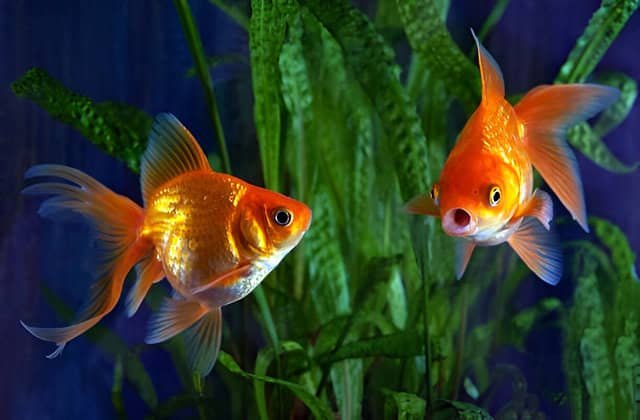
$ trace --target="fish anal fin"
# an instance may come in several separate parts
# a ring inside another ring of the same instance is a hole
[[[164,113],[158,115],[155,119],[149,137],[147,147],[141,159],[141,187],[145,203],[153,192],[160,186],[179,175],[190,172],[202,170],[211,171],[207,158],[198,143],[186,127],[182,125],[176,117],[171,114]]]
[[[184,335],[187,347],[189,360],[192,370],[202,376],[208,375],[212,369],[217,358],[220,348],[222,332],[222,327],[221,308],[210,309],[205,315],[192,326],[185,331]]]
[[[562,275],[562,252],[553,234],[545,229],[535,218],[525,218],[518,230],[509,237],[508,243],[529,268],[542,280],[552,285],[556,285],[559,281]]]
[[[540,86],[530,91],[515,107],[515,111],[524,127],[524,145],[532,163],[566,208],[583,229],[588,232],[587,217],[581,180],[575,155],[566,142],[566,130],[580,121],[584,121],[602,110],[615,101],[619,92],[615,89],[609,87],[589,84],[574,84],[572,85],[552,85]]]
[[[464,239],[456,239],[455,244],[455,267],[456,277],[458,280],[461,279],[467,267],[471,257],[476,245],[472,242]]]
[[[542,190],[535,190],[533,194],[522,210],[518,213],[517,218],[524,217],[531,217],[536,218],[548,231],[550,228],[550,223],[553,218],[553,202],[551,196]]]
[[[473,30],[471,30],[472,34],[477,46],[478,53],[478,57],[482,86],[482,99],[483,103],[493,102],[496,99],[504,99],[504,85],[502,73],[500,67],[492,56],[484,47],[476,36]]]
[[[153,254],[151,256],[141,261],[136,267],[137,280],[127,295],[126,302],[127,313],[128,317],[132,317],[136,313],[149,290],[152,284],[164,278],[164,271],[161,262]]]
[[[405,211],[412,214],[419,214],[440,217],[440,211],[438,207],[433,200],[429,195],[418,195],[409,201],[404,207]]]
[[[147,336],[144,341],[148,344],[156,344],[168,340],[191,326],[206,314],[208,309],[195,300],[179,300],[166,298],[161,307],[153,316],[149,324],[149,328]]]

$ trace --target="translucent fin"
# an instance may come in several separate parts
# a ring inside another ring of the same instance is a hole
[[[434,216],[440,217],[440,210],[432,199],[429,195],[418,195],[412,199],[406,204],[404,208],[406,212],[414,214],[418,214]]]
[[[456,239],[455,244],[455,265],[456,277],[458,280],[461,279],[467,267],[474,249],[476,245],[472,242],[464,239]]]
[[[171,114],[164,113],[157,116],[153,124],[147,147],[141,159],[141,187],[145,204],[150,196],[159,186],[182,174],[194,171],[203,170],[212,171],[205,155],[197,142],[190,132]]]
[[[553,202],[549,194],[541,190],[536,190],[528,202],[523,210],[519,212],[518,217],[534,217],[548,230],[550,230],[550,223],[553,218]]]
[[[562,275],[562,254],[553,234],[545,229],[536,219],[530,218],[526,218],[520,227],[508,240],[509,244],[531,270],[540,278],[544,281],[552,285],[556,285],[559,281]]]
[[[23,323],[24,328],[38,338],[55,343],[60,347],[48,357],[58,356],[67,342],[83,333],[94,325],[114,308],[121,294],[124,279],[133,266],[148,252],[150,246],[137,242],[137,231],[143,220],[143,213],[141,208],[127,198],[116,194],[89,176],[75,169],[58,165],[40,165],[30,168],[26,173],[26,178],[43,177],[55,177],[73,183],[54,182],[36,183],[24,189],[25,194],[55,194],[41,205],[39,213],[45,216],[56,216],[64,211],[71,211],[83,215],[94,225],[102,251],[103,265],[98,280],[92,288],[92,295],[86,308],[78,317],[79,322],[67,327],[57,328],[44,328],[30,327]]]
[[[482,84],[482,99],[483,103],[487,103],[491,102],[495,99],[504,99],[504,84],[501,70],[497,63],[488,51],[483,46],[475,34],[473,30],[470,30],[476,43],[478,52],[478,58]]]
[[[525,147],[534,166],[570,213],[583,229],[588,232],[587,216],[581,181],[575,156],[565,140],[567,129],[579,122],[584,121],[607,107],[614,102],[619,93],[616,89],[604,86],[585,84],[574,84],[572,85],[554,85],[540,86],[532,90],[516,105],[515,110],[525,128]]]
[[[165,276],[161,262],[153,255],[139,262],[136,266],[137,279],[134,285],[129,292],[126,299],[127,314],[130,318],[136,313],[145,297],[152,284],[160,280]]]
[[[249,275],[253,267],[251,264],[246,264],[238,267],[234,269],[222,274],[216,278],[209,282],[201,286],[193,288],[188,291],[193,295],[218,287],[227,287],[231,286],[240,279],[244,278]]]
[[[203,307],[199,302],[192,300],[182,300],[166,299],[159,311],[155,313],[149,325],[149,330],[145,342],[148,344],[154,344],[162,342],[173,337],[191,326],[203,316],[207,313],[207,308]]]
[[[208,375],[212,369],[219,353],[221,341],[222,326],[221,309],[217,308],[211,310],[195,324],[184,332],[191,366],[193,370],[202,376]]]

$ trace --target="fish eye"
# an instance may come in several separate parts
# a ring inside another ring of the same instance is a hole
[[[283,208],[278,208],[280,209],[275,210],[273,214],[273,219],[274,221],[277,225],[285,227],[290,225],[293,219],[293,215],[288,210]]]
[[[490,190],[489,198],[489,202],[491,206],[495,206],[500,202],[501,196],[501,191],[499,187],[497,186],[493,186]]]
[[[438,197],[439,193],[438,186],[437,184],[434,184],[431,189],[429,195],[430,193],[430,198],[433,200],[436,205],[438,205]]]

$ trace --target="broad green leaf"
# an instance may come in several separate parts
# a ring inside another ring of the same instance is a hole
[[[472,111],[480,101],[480,82],[478,69],[465,55],[454,42],[449,33],[441,16],[441,12],[435,0],[398,0],[397,3],[399,12],[404,24],[406,34],[413,49],[425,63],[428,69],[439,79],[443,81],[448,91],[461,101],[468,112]]]
[[[508,343],[513,345],[517,348],[524,351],[525,345],[525,340],[536,323],[542,318],[550,313],[559,309],[562,307],[562,302],[555,298],[544,298],[532,306],[524,309],[511,317],[510,324],[505,334],[504,340]]]
[[[612,254],[612,261],[620,277],[625,281],[637,282],[640,288],[640,280],[638,277],[635,266],[636,255],[631,248],[627,238],[620,228],[609,222],[603,219],[594,217],[590,217],[589,224],[594,228],[594,232],[600,241],[605,244]]]
[[[254,99],[254,113],[264,180],[268,189],[279,190],[279,184],[282,113],[281,103],[279,58],[284,41],[287,16],[281,0],[251,0],[251,14],[249,30],[250,40],[251,64]]]
[[[291,382],[263,375],[258,375],[246,372],[242,370],[231,356],[222,350],[218,357],[218,362],[228,370],[233,373],[241,376],[249,380],[257,380],[278,385],[284,387],[290,391],[304,403],[309,409],[314,417],[318,419],[333,419],[333,414],[327,404],[307,391],[304,386]]]
[[[399,80],[399,70],[394,60],[393,50],[387,45],[366,16],[347,2],[342,0],[301,0],[318,20],[338,42],[342,48],[345,60],[376,108],[393,154],[393,161],[397,171],[402,198],[406,201],[420,193],[424,193],[430,184],[426,142],[415,111]]]
[[[632,109],[637,97],[637,82],[630,77],[622,73],[612,72],[597,74],[597,82],[617,88],[620,92],[620,96],[615,103],[601,113],[601,114],[593,125],[593,129],[600,137],[604,136],[623,122],[626,118]]]
[[[386,389],[383,389],[382,392],[385,396],[384,413],[384,418],[387,419],[410,420],[417,420],[424,419],[426,415],[426,401],[418,396],[417,395],[404,392],[397,392]]]
[[[151,127],[151,118],[143,112],[127,104],[107,101],[98,103],[68,89],[43,70],[39,68],[33,68],[12,83],[11,88],[16,95],[31,100],[47,111],[54,118],[73,127],[94,144],[107,153],[125,162],[130,169],[138,172],[140,158],[146,147],[147,137]]]
[[[341,419],[360,419],[364,385],[363,381],[364,373],[362,360],[353,359],[355,360],[344,360],[332,365],[330,375],[333,389],[339,409]]]
[[[615,157],[604,143],[601,137],[593,130],[589,124],[583,122],[571,128],[568,133],[568,140],[570,144],[595,163],[604,168],[612,172],[621,173],[629,173],[637,169],[640,163],[624,164]]]
[[[555,80],[556,83],[580,83],[585,81],[597,65],[628,20],[638,7],[639,0],[603,0],[600,7],[593,15],[583,33],[577,41]]]
[[[141,398],[148,406],[152,408],[156,406],[158,402],[157,395],[151,379],[144,366],[139,359],[116,334],[104,326],[96,325],[82,336],[85,337],[95,344],[103,351],[115,362],[121,360],[123,372],[128,381],[136,390]],[[41,289],[46,300],[60,318],[67,322],[71,322],[73,318],[73,311],[45,284],[41,282]]]
[[[356,359],[372,357],[405,358],[422,355],[422,346],[423,342],[421,336],[413,331],[375,337],[347,343],[332,353],[319,355],[315,358],[319,364],[333,363],[341,360],[350,359]]]

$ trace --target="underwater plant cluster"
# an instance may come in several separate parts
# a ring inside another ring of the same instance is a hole
[[[477,249],[463,277],[456,280],[454,243],[435,219],[406,215],[402,206],[416,195],[427,194],[439,175],[460,130],[481,101],[482,91],[475,50],[466,51],[456,42],[446,23],[453,4],[448,0],[382,0],[355,5],[345,0],[211,0],[206,6],[218,9],[246,35],[246,52],[210,56],[197,19],[188,0],[172,2],[182,31],[180,39],[193,62],[185,77],[197,80],[205,107],[200,111],[214,133],[215,146],[206,157],[215,171],[240,176],[260,171],[263,185],[309,205],[314,218],[304,238],[253,293],[225,313],[222,344],[214,369],[205,377],[192,371],[183,334],[156,346],[133,345],[102,322],[68,347],[86,339],[108,357],[111,376],[105,380],[113,411],[105,417],[194,418],[489,419],[546,418],[549,409],[577,419],[631,419],[640,417],[640,281],[635,270],[635,251],[621,228],[601,217],[588,217],[591,234],[576,234],[570,217],[557,210],[552,229],[560,231],[564,257],[563,296],[545,287],[546,295],[522,296],[523,283],[536,281],[528,268],[506,245]],[[640,5],[637,0],[602,0],[551,83],[599,83],[621,91],[615,102],[594,119],[573,126],[567,136],[574,151],[604,171],[626,175],[639,165],[624,163],[611,152],[603,139],[624,122],[637,101],[637,81],[619,70],[600,72],[597,65]],[[124,102],[93,100],[50,74],[46,68],[33,67],[10,84],[14,96],[30,101],[138,175],[154,120],[151,113]],[[226,115],[213,73],[238,62],[248,67],[257,155],[249,160],[225,129]],[[560,381],[543,394],[527,385],[537,366],[523,366],[521,354],[530,353],[531,338],[552,328],[562,354],[550,354],[560,372],[547,373]],[[72,321],[75,307],[44,278],[39,292],[56,314],[59,323]],[[476,36],[487,39],[509,6],[510,0],[497,0]],[[140,312],[156,313],[171,291],[163,285],[152,285]],[[163,396],[154,370],[171,371],[176,391]],[[149,362],[146,353],[163,353],[162,366]],[[512,105],[520,100],[524,92],[506,92]],[[124,286],[130,288],[136,275],[132,270]]]

